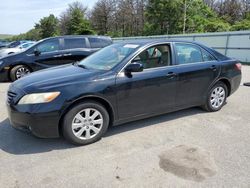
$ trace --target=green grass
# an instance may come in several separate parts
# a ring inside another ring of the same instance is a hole
[[[6,34],[0,34],[0,39],[6,39],[12,37],[14,35]]]

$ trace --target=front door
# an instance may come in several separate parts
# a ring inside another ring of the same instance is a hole
[[[43,68],[47,68],[51,67],[65,64],[65,59],[61,50],[60,44],[58,38],[53,39],[47,40],[36,46],[35,50],[40,54],[34,55],[34,61],[37,67]]]
[[[143,64],[144,68],[143,72],[132,73],[131,77],[123,72],[119,73],[117,77],[116,83],[117,87],[117,99],[119,119],[121,120],[142,115],[150,115],[163,113],[169,110],[174,107],[175,103],[176,85],[177,76],[175,73],[175,67],[172,67],[171,52],[170,45],[168,44],[151,47],[144,51],[135,58],[132,62],[139,62]]]

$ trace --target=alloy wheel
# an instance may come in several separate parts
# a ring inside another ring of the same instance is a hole
[[[30,70],[29,69],[25,67],[23,67],[19,68],[16,72],[16,78],[19,79],[25,76],[30,73]]]
[[[220,108],[223,104],[225,100],[226,94],[225,89],[223,87],[219,86],[215,88],[212,92],[210,98],[210,103],[213,108],[216,109]]]
[[[96,109],[92,108],[86,108],[75,115],[72,122],[72,130],[74,135],[78,138],[84,140],[92,139],[93,138],[101,131],[103,124],[103,117],[101,113]]]

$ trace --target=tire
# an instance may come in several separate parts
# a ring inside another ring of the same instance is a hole
[[[64,138],[71,143],[77,145],[85,145],[93,143],[99,140],[100,140],[107,130],[107,129],[109,125],[109,115],[107,111],[104,106],[96,102],[92,101],[87,101],[74,106],[72,109],[67,112],[63,119],[63,123],[62,128]]]
[[[14,81],[19,79],[25,76],[30,73],[31,73],[31,72],[30,68],[24,65],[16,65],[18,66],[14,66],[11,70],[10,73],[10,77],[11,81],[15,82]]]
[[[228,89],[226,85],[222,82],[217,82],[209,91],[207,96],[206,103],[203,107],[203,109],[209,112],[215,112],[221,110],[221,108],[225,105],[228,94]]]

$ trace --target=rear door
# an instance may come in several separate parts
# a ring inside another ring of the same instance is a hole
[[[216,59],[208,52],[204,49],[198,45],[189,43],[181,43],[179,42],[174,45],[175,46],[176,60],[177,64],[176,67],[178,67],[177,72],[179,77],[178,82],[176,97],[176,103],[177,107],[199,105],[203,103],[206,97],[207,91],[209,87],[218,76],[220,71],[220,66]]]

